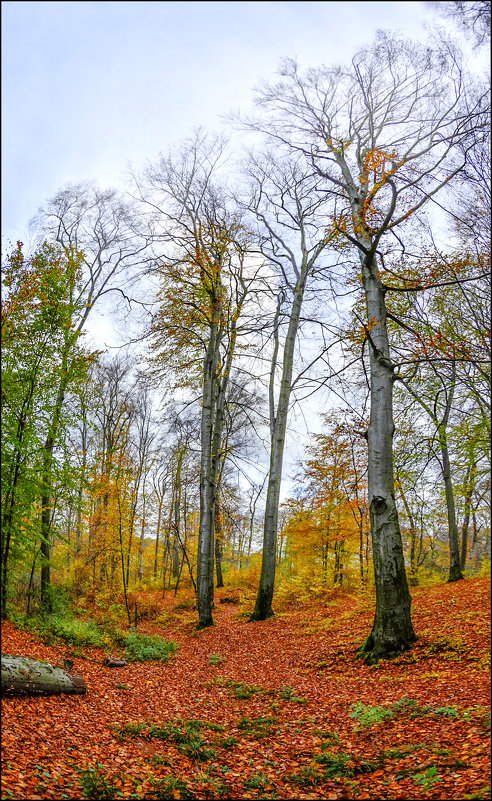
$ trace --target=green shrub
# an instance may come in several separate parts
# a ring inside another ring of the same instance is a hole
[[[73,618],[69,616],[63,617],[57,614],[52,614],[25,620],[25,626],[40,636],[44,642],[51,643],[63,642],[78,647],[84,646],[105,648],[111,646],[111,637],[106,633],[101,631],[93,621],[86,621]]]
[[[160,637],[156,635],[147,635],[136,632],[131,632],[126,639],[125,658],[129,661],[166,661],[177,651],[177,645],[172,641],[165,641]]]

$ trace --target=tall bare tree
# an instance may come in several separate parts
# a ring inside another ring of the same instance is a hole
[[[227,390],[238,343],[240,319],[257,268],[249,268],[245,260],[249,253],[248,234],[219,183],[217,173],[225,148],[224,141],[206,136],[200,131],[183,143],[179,150],[151,165],[138,183],[140,194],[154,226],[159,278],[161,282],[158,310],[154,317],[151,330],[155,355],[154,364],[167,374],[174,369],[181,383],[198,391],[201,397],[201,430],[200,513],[197,576],[199,627],[213,625],[214,520]]]
[[[252,620],[264,620],[274,614],[272,608],[277,556],[277,532],[283,461],[289,409],[294,385],[300,378],[294,374],[294,358],[303,306],[315,283],[320,292],[320,273],[327,270],[326,259],[322,265],[321,257],[329,242],[324,223],[327,213],[325,196],[319,191],[321,179],[313,174],[301,158],[275,158],[271,152],[260,156],[252,156],[247,170],[251,180],[252,190],[249,206],[258,223],[259,247],[273,271],[271,290],[275,304],[271,332],[271,359],[269,373],[269,465],[264,522],[261,576]],[[326,274],[324,279],[325,291],[328,284]],[[311,360],[316,361],[319,353]]]
[[[419,45],[380,32],[373,46],[360,50],[347,67],[310,69],[302,75],[294,61],[285,61],[280,82],[260,88],[257,101],[268,117],[252,124],[289,150],[303,153],[314,173],[325,180],[325,192],[333,199],[333,213],[326,226],[335,226],[344,242],[352,245],[358,255],[367,316],[361,323],[369,348],[371,401],[370,420],[367,436],[369,455],[368,487],[376,589],[376,611],[373,629],[360,651],[369,662],[391,657],[410,647],[416,638],[410,616],[411,600],[407,584],[394,487],[392,441],[394,431],[392,397],[395,368],[390,351],[387,322],[386,294],[402,284],[381,281],[380,269],[384,253],[401,243],[406,225],[466,167],[468,150],[484,125],[485,99],[468,92],[458,52],[447,44]]]

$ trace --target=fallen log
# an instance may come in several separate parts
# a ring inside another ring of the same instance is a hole
[[[65,693],[72,694],[84,694],[86,690],[86,683],[82,677],[69,674],[60,667],[46,662],[25,657],[6,655],[1,655],[1,695],[49,695]]]

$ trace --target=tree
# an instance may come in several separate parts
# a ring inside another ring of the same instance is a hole
[[[303,552],[303,562],[321,564],[321,581],[326,585],[329,570],[333,569],[333,584],[342,585],[352,563],[354,551],[358,550],[358,571],[362,585],[366,582],[369,525],[367,505],[364,494],[367,469],[367,452],[362,446],[361,438],[354,431],[353,421],[348,416],[333,412],[323,415],[323,433],[313,436],[311,444],[307,448],[307,457],[298,476],[301,483],[300,497],[291,499],[288,504],[291,513],[286,528],[289,555]]]
[[[367,316],[361,323],[369,349],[371,406],[367,435],[369,456],[368,487],[377,603],[373,630],[359,652],[369,661],[391,657],[410,647],[416,638],[410,618],[411,600],[407,583],[394,489],[392,445],[393,432],[392,393],[395,368],[391,358],[387,321],[386,296],[393,286],[382,282],[379,270],[383,244],[399,244],[407,223],[417,216],[425,205],[465,168],[468,149],[485,124],[483,97],[468,99],[464,75],[456,51],[446,44],[431,49],[380,33],[374,45],[358,52],[348,67],[312,69],[302,76],[293,60],[285,62],[282,82],[260,89],[257,102],[268,114],[268,127],[260,121],[253,124],[293,152],[302,152],[316,175],[325,179],[325,191],[333,200],[333,216],[326,222],[336,226],[346,243],[350,243],[358,255]]]
[[[483,45],[490,37],[491,11],[491,5],[490,0],[452,0],[444,2],[437,2],[433,4],[443,16],[449,17],[466,32],[471,31],[474,37],[476,47]]]
[[[319,179],[312,176],[300,160],[274,158],[271,153],[261,158],[252,156],[248,170],[252,187],[252,198],[248,206],[258,220],[260,248],[267,261],[275,270],[273,285],[276,307],[272,323],[272,351],[269,380],[269,406],[270,440],[269,465],[265,508],[261,575],[256,601],[251,620],[264,620],[273,615],[272,603],[274,590],[277,552],[277,531],[283,459],[289,408],[294,383],[294,356],[304,299],[313,281],[316,270],[320,271],[319,259],[330,241],[320,223],[325,207],[325,198],[317,193]]]
[[[50,524],[52,503],[51,470],[56,431],[59,425],[59,419],[71,373],[68,368],[72,361],[71,352],[84,332],[92,308],[107,294],[116,291],[126,297],[121,287],[124,272],[130,263],[133,268],[145,257],[147,239],[137,232],[133,208],[113,190],[103,191],[88,183],[68,187],[57,193],[37,215],[34,224],[43,237],[55,242],[68,258],[78,253],[77,283],[70,290],[70,324],[60,356],[62,365],[56,400],[47,430],[43,451],[44,455],[42,474],[41,547],[43,558],[41,578],[41,596],[43,609],[48,610],[50,606],[49,590],[50,582]]]
[[[158,274],[162,282],[158,297],[159,307],[150,328],[155,354],[154,363],[181,375],[186,371],[185,385],[199,389],[201,399],[200,466],[200,517],[197,572],[199,627],[213,625],[214,521],[227,390],[238,343],[240,317],[257,269],[246,264],[249,247],[248,234],[237,212],[230,208],[225,192],[217,183],[216,174],[224,148],[224,142],[206,138],[200,131],[194,138],[184,143],[179,153],[169,157],[162,157],[157,165],[149,167],[139,187],[144,201],[153,209],[153,224],[163,226],[161,244],[167,243],[167,255],[160,254]]]
[[[4,274],[4,284],[7,294],[2,310],[2,342],[5,356],[2,367],[5,432],[9,432],[9,444],[2,453],[6,456],[3,491],[2,562],[2,614],[6,617],[7,565],[12,535],[15,529],[22,529],[22,520],[30,516],[30,509],[39,504],[42,566],[41,571],[41,593],[43,608],[49,608],[50,600],[48,596],[50,548],[50,533],[53,512],[52,493],[55,448],[60,441],[66,415],[63,408],[68,387],[83,375],[91,357],[80,346],[78,342],[81,330],[80,301],[82,255],[70,248],[64,250],[57,245],[42,243],[31,259],[25,259],[20,242],[16,251],[11,255]],[[26,479],[27,496],[20,502],[21,486]]]

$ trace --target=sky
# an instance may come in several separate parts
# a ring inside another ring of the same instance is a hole
[[[253,88],[262,80],[273,80],[283,57],[296,58],[302,68],[348,62],[359,47],[372,43],[378,29],[397,31],[418,41],[424,37],[424,26],[441,20],[431,2],[142,2],[27,2],[7,0],[1,3],[2,69],[2,251],[4,255],[19,238],[29,251],[28,221],[65,184],[93,180],[103,188],[122,185],[128,166],[137,170],[201,126],[210,131],[220,130],[229,111],[240,109],[245,113],[252,106]],[[111,337],[111,327],[104,312],[92,318],[91,331],[97,337]]]
[[[95,179],[102,187],[118,185],[129,164],[137,169],[199,126],[215,131],[223,127],[222,117],[232,109],[251,107],[253,87],[262,79],[273,79],[282,58],[295,56],[303,67],[336,63],[349,59],[357,48],[372,41],[378,28],[397,30],[418,39],[424,27],[436,14],[425,2],[8,2],[2,3],[2,250],[19,238],[28,244],[27,224],[37,210],[65,184]]]

